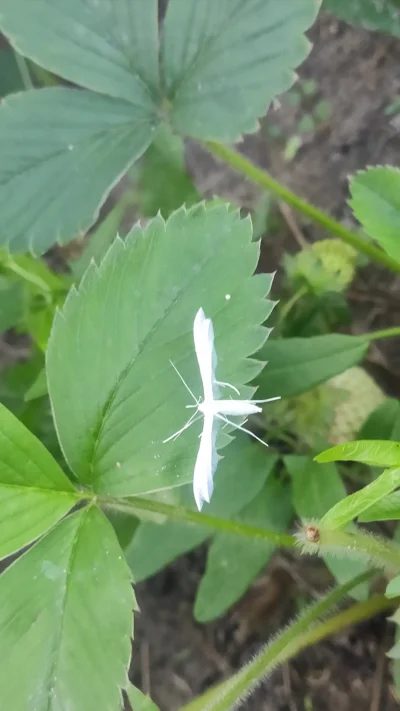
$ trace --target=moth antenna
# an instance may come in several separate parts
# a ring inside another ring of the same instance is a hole
[[[277,396],[275,397],[274,397],[266,399],[261,399],[251,400],[251,403],[256,403],[254,404],[260,403],[264,403],[279,400],[281,399],[281,396]]]
[[[223,415],[219,414],[215,414],[215,417],[234,427],[236,429],[238,429],[248,434],[265,446],[268,447],[269,445],[264,441],[248,429],[231,421]]]
[[[178,430],[173,434],[163,441],[163,443],[166,443],[177,438],[189,427],[193,424],[197,415],[197,409],[196,412],[192,414],[188,421],[187,421],[183,427]]]
[[[170,363],[174,369],[183,384],[193,399],[196,403],[196,405],[198,405],[198,401],[197,399],[190,388],[177,368],[174,363],[170,360],[169,361]]]
[[[240,396],[240,391],[234,386],[232,384],[220,381],[215,381],[217,385],[219,385],[223,387],[227,387],[231,389],[239,396]]]

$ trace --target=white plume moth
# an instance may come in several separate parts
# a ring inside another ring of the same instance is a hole
[[[201,307],[195,317],[193,327],[194,344],[203,387],[203,399],[197,399],[173,363],[171,364],[196,404],[187,408],[196,408],[194,413],[189,419],[184,426],[163,442],[167,442],[176,438],[203,415],[203,428],[200,438],[200,444],[194,469],[193,484],[194,498],[200,511],[204,502],[210,502],[213,489],[213,476],[217,468],[218,458],[216,447],[216,439],[217,425],[219,421],[232,426],[249,434],[266,446],[269,446],[254,434],[242,426],[231,421],[227,416],[248,416],[262,411],[258,404],[280,399],[277,397],[261,400],[218,399],[218,386],[229,387],[239,395],[239,391],[233,386],[215,379],[215,371],[217,360],[214,344],[214,331],[211,319],[207,318]]]

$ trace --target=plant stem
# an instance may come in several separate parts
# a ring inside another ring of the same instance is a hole
[[[164,515],[170,518],[209,528],[215,531],[236,534],[255,540],[264,541],[280,546],[292,547],[296,545],[296,540],[293,536],[266,529],[245,524],[240,522],[223,519],[210,515],[168,504],[139,497],[131,497],[122,500],[103,496],[98,498],[99,504],[107,508],[136,516],[138,509]]]
[[[250,692],[278,666],[292,658],[301,650],[350,625],[373,616],[386,609],[390,609],[400,602],[400,598],[390,600],[383,595],[377,595],[366,601],[361,602],[319,624],[319,619],[324,616],[352,589],[372,575],[368,574],[359,576],[348,583],[335,589],[303,613],[298,620],[282,631],[276,639],[257,655],[255,659],[230,678],[210,690],[184,707],[181,711],[225,711],[236,706],[238,701]]]
[[[20,53],[15,50],[13,50],[14,55],[17,66],[20,73],[23,84],[26,90],[30,90],[34,88],[34,86],[30,74],[25,58]]]
[[[280,325],[285,320],[292,309],[301,298],[307,293],[307,289],[305,286],[301,286],[288,300],[281,308],[277,322],[277,325]]]
[[[398,336],[400,336],[400,327],[393,327],[389,328],[380,330],[370,333],[365,334],[366,338],[371,341]]]
[[[400,263],[389,257],[384,251],[365,240],[356,233],[345,227],[305,200],[301,198],[295,193],[291,191],[276,180],[266,171],[255,165],[236,150],[224,144],[208,141],[203,144],[210,153],[226,162],[229,166],[259,186],[271,192],[326,229],[360,252],[395,272],[400,274]]]
[[[319,542],[313,542],[307,539],[307,527],[298,535],[298,539],[305,553],[323,555],[327,553],[338,554],[355,558],[361,558],[397,574],[400,569],[400,546],[389,540],[370,534],[362,532],[358,529],[353,533],[338,529],[329,529],[322,521],[312,526],[313,530],[318,528]]]

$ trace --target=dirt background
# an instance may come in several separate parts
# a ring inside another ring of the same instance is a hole
[[[247,138],[241,147],[244,152],[289,187],[345,223],[353,224],[348,205],[348,175],[370,164],[400,164],[400,115],[388,116],[384,111],[400,93],[400,40],[350,27],[323,13],[310,33],[313,49],[299,72],[300,78],[317,80],[317,94],[312,100],[329,100],[331,115],[306,137],[294,160],[288,163],[283,160],[281,143],[268,137],[263,125],[258,134]],[[131,672],[133,682],[151,695],[162,711],[172,711],[236,670],[294,614],[296,597],[328,583],[325,570],[317,564],[276,555],[272,563],[230,613],[212,624],[199,626],[193,619],[193,602],[205,562],[204,549],[200,549],[177,561],[152,579],[138,586],[137,593],[141,611],[136,617],[136,631]],[[289,664],[277,670],[242,707],[248,711],[373,711],[398,709],[391,678],[391,669],[385,653],[393,642],[393,627],[381,617],[340,634],[303,653]],[[353,332],[382,328],[400,323],[400,279],[377,267],[368,266],[361,270],[349,294],[355,320]],[[257,199],[257,190],[204,153],[198,146],[190,144],[188,148],[188,166],[200,190],[207,195],[220,194],[251,208]],[[302,238],[308,241],[325,237],[321,229],[287,210],[277,234],[263,245],[262,267],[267,272],[279,267],[282,251],[295,251]],[[371,349],[368,365],[389,395],[400,396],[400,342],[392,338]],[[272,118],[288,136],[295,132],[298,121],[308,106],[293,108],[273,108]]]

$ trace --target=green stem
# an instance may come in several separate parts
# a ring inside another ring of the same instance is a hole
[[[307,288],[304,286],[302,286],[294,293],[282,307],[279,314],[277,325],[279,325],[285,320],[292,309],[296,304],[307,292]]]
[[[321,226],[373,260],[378,262],[395,272],[400,274],[400,263],[392,259],[382,250],[375,246],[327,215],[321,210],[306,201],[274,179],[268,172],[259,168],[234,149],[224,144],[209,141],[204,144],[210,153],[226,162],[232,168],[259,186],[270,191]]]
[[[180,711],[225,711],[235,706],[240,699],[251,691],[279,665],[294,657],[301,650],[350,625],[373,616],[382,611],[393,607],[399,602],[400,598],[389,600],[383,595],[376,595],[369,600],[361,602],[321,623],[317,621],[328,614],[334,606],[338,604],[349,591],[370,577],[370,573],[358,576],[346,584],[335,589],[320,601],[314,604],[301,615],[299,619],[282,632],[272,643],[268,645],[248,664],[230,678],[210,690],[197,699],[186,706]]]
[[[215,531],[236,534],[256,540],[266,541],[278,546],[294,547],[296,540],[293,536],[266,529],[245,524],[240,522],[223,519],[210,515],[168,504],[139,497],[130,497],[126,499],[114,499],[103,496],[98,498],[98,503],[106,508],[137,516],[138,511],[142,510],[167,516],[172,519],[206,527]]]
[[[367,339],[372,341],[391,337],[400,336],[400,327],[394,327],[385,329],[365,334],[365,336]]]
[[[14,55],[17,66],[21,76],[22,81],[26,90],[30,90],[34,88],[34,86],[30,74],[25,58],[15,50],[13,50]]]

